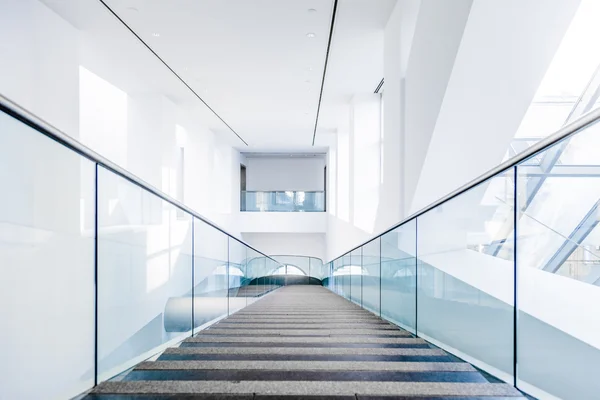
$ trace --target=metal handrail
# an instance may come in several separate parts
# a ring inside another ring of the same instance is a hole
[[[276,260],[259,251],[253,247],[229,233],[215,223],[207,219],[184,204],[164,193],[150,184],[89,148],[60,130],[48,122],[30,112],[0,93],[0,110],[11,116],[48,137],[63,145],[71,150],[142,188],[155,195],[163,200],[184,211],[247,247],[279,264]]]
[[[240,192],[245,193],[284,193],[288,192],[299,193],[299,192],[306,193],[324,193],[324,190],[293,190],[287,189],[289,190],[243,190]]]
[[[331,262],[373,241],[397,228],[414,219],[469,190],[491,178],[514,167],[523,161],[545,150],[563,140],[592,125],[600,120],[600,107],[584,115],[572,122],[564,126],[554,133],[534,144],[526,150],[491,169],[474,179],[443,197],[412,214],[368,240],[358,245],[327,262]]]

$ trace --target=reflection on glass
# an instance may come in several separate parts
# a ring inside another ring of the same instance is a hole
[[[0,399],[71,398],[92,387],[94,380],[94,188],[95,165],[8,115],[0,112],[0,186],[3,192],[0,198],[0,310],[2,356],[0,360]],[[4,7],[2,12],[10,12],[11,7]]]
[[[105,380],[150,356],[159,346],[171,343],[190,333],[191,329],[192,308],[191,295],[192,262],[191,217],[186,213],[178,213],[178,209],[153,194],[101,167],[98,172],[98,344],[99,380]]]
[[[244,244],[230,237],[229,240],[229,272],[228,276],[229,288],[229,312],[230,314],[246,306],[246,299],[248,280],[246,276],[247,248]]]
[[[360,248],[355,250],[350,253],[350,265],[345,267],[350,271],[351,296],[350,300],[359,305],[362,305],[362,289],[363,277],[364,273],[362,266],[362,249]]]
[[[249,283],[248,304],[249,304],[255,301],[261,296],[265,294],[268,290],[268,282],[266,277],[270,272],[269,268],[273,268],[271,263],[272,261],[268,259],[261,254],[251,249],[247,249],[249,254],[247,266]]]
[[[202,221],[194,217],[194,329],[228,314],[229,269],[228,264],[228,236]]]
[[[255,192],[257,191],[242,191],[241,211],[276,212],[325,212],[325,192],[289,191]]]
[[[362,246],[362,267],[363,271],[362,280],[362,306],[378,315],[380,314],[380,303],[381,291],[380,293],[381,276],[380,267],[381,269],[380,258],[380,238],[371,241]]]
[[[381,316],[395,323],[411,332],[416,334],[416,220],[411,220],[381,237]]]
[[[526,113],[516,134],[515,140],[511,144],[507,156],[512,156],[525,150],[537,141],[558,130],[567,123],[571,122],[585,113],[598,107],[598,97],[596,93],[600,84],[600,72],[598,68],[600,64],[600,53],[588,50],[596,44],[596,39],[600,34],[600,27],[597,22],[600,17],[600,3],[595,0],[581,0],[580,4],[542,81],[529,108]]]
[[[341,276],[339,272],[339,271],[341,267],[341,261],[342,261],[341,257],[333,261],[332,269],[331,274],[335,291],[337,294],[342,295],[342,285]]]
[[[349,253],[342,257],[341,261],[341,265],[338,271],[342,279],[342,292],[344,297],[351,300],[352,292],[351,294],[352,289],[351,284],[352,268],[351,257]]]
[[[293,265],[286,264],[277,268],[273,273],[273,275],[293,275],[304,276],[306,275],[304,271]]]
[[[511,251],[502,251],[498,248],[511,248],[513,229],[513,213],[512,206],[514,197],[513,174],[512,169],[486,181],[422,215],[417,219],[418,231],[418,316],[417,327],[419,335],[432,341],[505,380],[511,383],[513,374],[514,263]]]
[[[600,385],[595,372],[600,362],[600,341],[597,328],[600,324],[600,318],[591,305],[597,304],[600,299],[600,233],[598,213],[600,202],[600,157],[597,149],[600,142],[600,127],[596,124],[538,154],[538,158],[555,161],[535,166],[525,163],[518,166],[518,244],[517,249],[518,287],[518,329],[517,334],[518,386],[538,397],[544,398],[550,395],[559,398],[595,398],[600,390]]]

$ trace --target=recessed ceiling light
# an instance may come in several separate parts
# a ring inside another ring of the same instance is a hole
[[[313,69],[312,65],[311,67],[310,65],[307,69],[310,71],[314,70]]]
[[[313,8],[309,8],[311,9],[308,9],[308,12],[312,14],[316,13],[317,11],[317,10]]]
[[[314,38],[316,36],[315,33],[310,32],[305,35],[309,38]]]
[[[153,35],[151,36],[156,37],[160,37],[160,34],[156,32],[155,32],[151,34]]]
[[[128,7],[127,10],[135,12],[140,11],[135,7]]]

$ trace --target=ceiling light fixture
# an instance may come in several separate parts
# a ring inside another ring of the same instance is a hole
[[[308,13],[313,14],[317,12],[317,10],[313,8],[309,8],[311,9],[308,9]]]
[[[305,35],[309,38],[314,38],[316,36],[315,33],[310,32]]]
[[[156,32],[155,32],[151,34],[153,35],[151,36],[156,37],[160,37],[160,34]]]

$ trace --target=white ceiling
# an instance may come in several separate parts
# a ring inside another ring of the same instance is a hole
[[[178,79],[146,50],[133,44],[137,41],[98,1],[60,0],[42,0],[74,25],[85,32],[103,52],[95,51],[85,55],[81,63],[93,64],[97,72],[128,90],[143,91],[145,85],[158,87],[176,101],[196,107],[207,126],[234,146],[245,152],[292,152],[323,151],[329,142],[321,140],[334,130],[347,113],[347,105],[353,93],[371,93],[383,76],[383,31],[396,0],[339,0],[334,33],[330,53],[317,134],[317,147],[311,147],[331,23],[334,0],[104,0],[114,12],[138,35],[230,126],[247,142],[247,146],[209,112]],[[127,60],[127,69],[117,60]],[[315,37],[306,37],[310,31]]]
[[[146,0],[107,0],[112,9],[145,41],[252,147],[295,147],[311,143],[331,20],[332,0]],[[315,38],[308,38],[306,33],[315,33]]]

